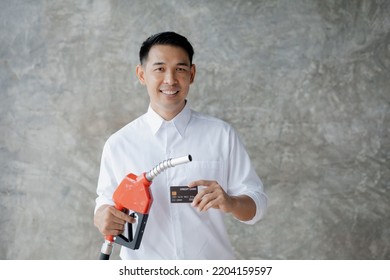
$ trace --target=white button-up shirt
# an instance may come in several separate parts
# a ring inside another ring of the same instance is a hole
[[[232,127],[224,121],[192,111],[187,103],[185,107],[172,121],[166,121],[149,107],[148,112],[113,134],[107,141],[103,149],[100,172],[97,190],[96,209],[104,204],[113,204],[112,197],[114,190],[128,173],[139,175],[150,170],[160,162],[166,159],[188,155],[192,155],[192,162],[167,169],[153,180],[150,190],[152,194],[153,200],[140,248],[137,251],[122,247],[120,255],[122,259],[235,259],[224,223],[224,213],[216,208],[201,213],[189,203],[170,203],[170,186],[187,186],[190,182],[201,179],[217,181],[229,195],[240,195],[244,194],[252,198],[256,205],[256,214],[253,219],[244,223],[253,224],[262,218],[267,208],[267,198],[263,191],[262,183],[252,167],[249,157],[242,143]]]

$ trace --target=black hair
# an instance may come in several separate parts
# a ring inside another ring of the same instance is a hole
[[[144,41],[140,49],[139,53],[139,57],[141,65],[146,61],[150,50],[152,46],[157,45],[169,45],[182,48],[186,51],[189,57],[190,63],[191,65],[193,60],[194,51],[192,46],[190,42],[183,36],[174,32],[169,31],[167,32],[162,32],[151,36]]]

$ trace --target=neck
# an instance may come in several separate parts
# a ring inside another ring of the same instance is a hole
[[[160,110],[160,108],[155,108],[152,103],[151,108],[166,121],[169,121],[176,117],[184,108],[187,102],[187,100],[186,99],[183,105],[178,108],[177,108],[174,110],[170,111],[165,109],[166,110]]]

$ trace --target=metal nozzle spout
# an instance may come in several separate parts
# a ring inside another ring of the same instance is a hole
[[[172,167],[182,164],[187,163],[192,161],[192,156],[190,155],[186,156],[177,158],[169,159],[172,161],[170,162],[172,166],[170,167]]]
[[[185,156],[176,158],[172,158],[164,161],[160,163],[146,174],[145,176],[147,180],[151,182],[157,175],[169,168],[174,167],[181,164],[187,163],[192,161],[192,156],[190,155]]]

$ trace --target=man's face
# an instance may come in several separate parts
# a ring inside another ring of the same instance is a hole
[[[146,86],[150,98],[151,106],[160,116],[167,120],[174,118],[185,106],[185,100],[189,91],[190,85],[194,80],[196,70],[194,65],[190,65],[190,61],[188,55],[183,48],[167,45],[154,45],[150,50],[146,62],[142,65],[137,65],[137,75],[141,83]]]

